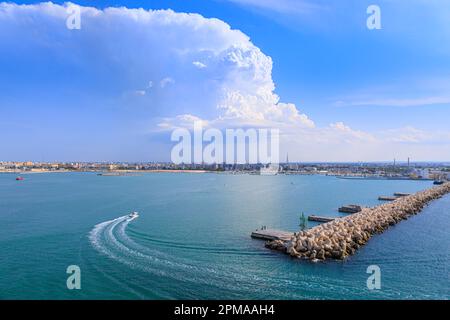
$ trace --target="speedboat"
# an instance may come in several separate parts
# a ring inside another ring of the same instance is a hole
[[[18,176],[17,178],[16,176],[16,181],[20,181],[24,180],[24,178],[20,176]]]
[[[137,218],[139,216],[138,212],[135,211],[129,214],[130,219],[131,218]]]

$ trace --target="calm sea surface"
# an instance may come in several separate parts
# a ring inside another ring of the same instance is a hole
[[[89,173],[24,174],[25,181],[15,181],[15,174],[0,174],[0,299],[220,299],[448,299],[450,290],[450,196],[445,197],[432,203],[420,214],[391,228],[383,234],[373,237],[367,245],[346,261],[318,263],[297,260],[264,248],[264,242],[250,239],[251,231],[263,225],[296,232],[300,213],[340,217],[336,210],[340,205],[354,203],[371,206],[379,204],[376,197],[397,192],[413,192],[431,187],[432,182],[371,180],[349,180],[320,176],[266,176],[211,174],[156,173],[137,176],[107,177]],[[81,290],[68,290],[66,286],[66,267],[77,264],[81,269]],[[381,268],[381,290],[367,290],[367,266],[376,264]],[[139,211],[140,217],[131,221],[126,216],[131,211]]]

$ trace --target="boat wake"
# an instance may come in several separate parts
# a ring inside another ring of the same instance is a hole
[[[254,281],[258,281],[259,276],[253,275],[250,277],[243,274],[238,269],[238,265],[234,268],[226,267],[215,264],[209,265],[198,260],[180,256],[179,248],[165,248],[165,252],[158,247],[155,248],[143,246],[132,239],[127,235],[127,225],[138,217],[136,216],[125,215],[112,220],[105,221],[96,225],[89,234],[89,238],[90,242],[95,249],[102,254],[133,269],[154,275],[159,279],[167,278],[183,282],[189,282],[230,290],[236,290],[235,281],[239,282],[241,286],[251,286]]]
[[[112,220],[106,221],[96,225],[90,233],[89,238],[92,244],[98,251],[111,258],[124,264],[136,269],[161,275],[167,275],[166,271],[157,268],[162,265],[168,266],[187,267],[182,265],[177,265],[172,262],[169,256],[157,251],[151,252],[151,250],[140,245],[132,240],[126,235],[125,230],[129,223],[137,218],[137,216],[131,217],[127,215]]]

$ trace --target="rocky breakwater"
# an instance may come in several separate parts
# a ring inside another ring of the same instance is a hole
[[[381,205],[374,208],[365,208],[359,212],[297,233],[288,241],[277,240],[266,243],[266,247],[284,252],[294,257],[308,259],[315,261],[330,259],[343,259],[353,254],[370,239],[373,235],[381,233],[391,226],[409,217],[418,213],[430,202],[441,197],[450,192],[450,182],[446,184],[419,192],[415,194],[399,198],[393,202]]]

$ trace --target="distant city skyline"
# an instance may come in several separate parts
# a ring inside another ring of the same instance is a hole
[[[134,1],[128,0],[106,1],[76,1],[81,7],[81,29],[69,30],[65,24],[70,15],[64,2],[42,3],[35,1],[17,1],[13,3],[0,3],[0,87],[2,91],[0,127],[0,161],[82,161],[155,162],[170,161],[171,148],[170,133],[176,128],[191,128],[194,121],[201,121],[209,128],[278,128],[281,134],[280,161],[284,161],[288,152],[290,162],[389,162],[394,160],[417,162],[450,162],[450,24],[450,8],[437,1],[414,0],[404,3],[381,0],[376,3],[381,9],[381,30],[369,30],[366,25],[368,7],[373,1],[248,0]]]

